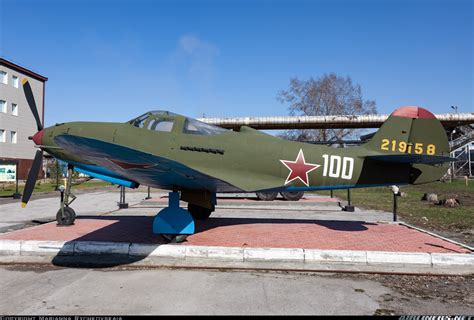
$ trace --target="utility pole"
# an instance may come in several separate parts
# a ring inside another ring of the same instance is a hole
[[[450,164],[450,169],[451,173],[450,177],[450,181],[451,183],[454,179],[454,162],[453,160]],[[454,128],[451,132],[450,137],[450,142],[452,145],[453,142],[453,138],[454,140],[453,136],[456,132],[456,131]],[[450,145],[450,150],[451,148],[451,146]]]
[[[452,160],[451,165],[451,181],[449,182],[453,182],[454,178],[454,163]],[[453,143],[454,139],[453,135],[456,133],[456,129],[453,129],[453,131],[451,131],[451,143]],[[455,113],[458,113],[458,106],[451,106],[451,109],[453,109]]]
[[[455,175],[454,169],[455,170],[454,166],[454,162],[452,162],[450,163],[451,169],[451,178],[450,176],[451,183],[454,179],[454,175]],[[453,129],[451,132],[450,136],[451,144],[453,143],[454,139],[453,135],[456,133],[456,129]],[[455,111],[456,115],[458,112],[458,107],[453,105],[451,105],[451,108]]]

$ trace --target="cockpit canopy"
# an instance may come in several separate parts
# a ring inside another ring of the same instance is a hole
[[[207,135],[215,135],[224,133],[229,131],[229,130],[202,122],[191,118],[186,117],[167,111],[150,111],[128,122],[128,123],[138,128],[145,128],[149,130],[164,132],[170,132],[174,131],[173,128],[175,128],[176,132],[181,132],[186,134]],[[174,127],[176,126],[180,126],[183,128]]]

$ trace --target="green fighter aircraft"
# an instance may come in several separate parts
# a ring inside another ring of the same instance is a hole
[[[23,80],[23,86],[27,100],[38,125],[38,132],[31,138],[39,148],[28,176],[22,200],[24,206],[28,202],[35,184],[44,151],[59,159],[68,163],[68,181],[57,217],[58,225],[71,225],[75,219],[75,211],[69,206],[74,198],[71,192],[71,178],[73,170],[126,187],[135,188],[141,185],[170,190],[169,206],[158,213],[154,219],[153,232],[171,237],[184,236],[194,233],[194,219],[207,219],[215,209],[217,192],[296,192],[301,191],[413,184],[420,184],[437,181],[447,170],[447,162],[451,161],[447,136],[442,125],[431,112],[419,107],[402,107],[394,111],[370,141],[360,146],[348,148],[336,148],[284,140],[244,126],[237,132],[206,124],[197,120],[165,111],[151,111],[125,123],[87,122],[74,122],[57,124],[47,128],[42,127],[28,80]],[[179,199],[188,202],[187,210],[179,207]]]

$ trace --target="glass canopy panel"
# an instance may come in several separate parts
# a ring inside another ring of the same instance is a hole
[[[141,128],[143,128],[146,121],[149,117],[160,116],[173,117],[177,116],[177,114],[167,111],[158,110],[154,111],[150,111],[142,115],[127,122],[127,123],[131,124],[136,127]]]
[[[186,118],[183,129],[183,133],[189,134],[206,135],[216,135],[228,132],[228,130],[220,127],[215,126],[190,118]]]

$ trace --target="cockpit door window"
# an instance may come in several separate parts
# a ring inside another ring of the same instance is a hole
[[[172,130],[174,121],[173,120],[165,119],[152,119],[148,124],[147,129],[155,131],[166,132],[171,132]]]

